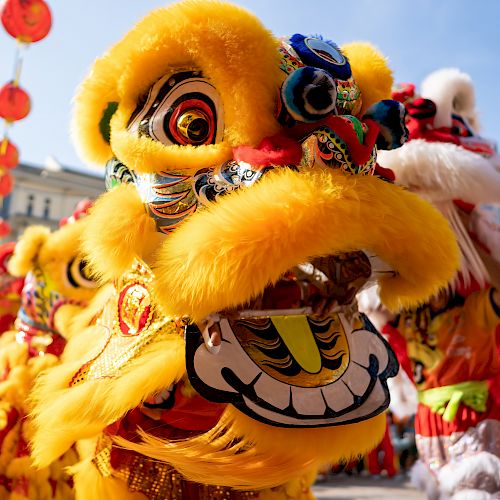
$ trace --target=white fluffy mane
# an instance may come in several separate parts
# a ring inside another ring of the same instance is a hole
[[[475,90],[471,79],[469,75],[455,68],[445,68],[434,72],[427,76],[421,85],[421,96],[433,100],[437,107],[437,112],[434,123],[435,128],[444,127],[451,127],[451,114],[456,113],[464,117],[477,134],[479,131],[479,127],[478,114],[475,107]]]
[[[390,168],[395,172],[397,184],[403,185],[434,202],[458,199],[474,204],[481,203],[500,203],[500,173],[495,169],[495,165],[488,159],[450,143],[427,142],[420,139],[414,139],[398,149],[390,151],[379,151],[378,160],[381,166]]]

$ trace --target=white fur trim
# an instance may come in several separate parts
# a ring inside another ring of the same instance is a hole
[[[400,369],[398,373],[395,377],[388,379],[388,386],[391,398],[389,409],[398,419],[408,418],[416,414],[418,405],[418,395],[415,385],[410,380],[404,370]]]
[[[499,498],[496,496],[494,496],[486,492],[481,490],[471,489],[465,489],[467,490],[462,490],[453,495],[450,500],[496,500]],[[449,497],[443,497],[446,499],[451,498]],[[439,499],[442,500],[442,498]]]
[[[470,277],[473,276],[480,286],[483,287],[490,281],[489,273],[473,242],[457,211],[456,207],[452,201],[447,201],[443,202],[436,202],[435,205],[439,209],[449,222],[456,236],[461,255],[461,263],[460,268],[466,288],[471,282]]]
[[[474,491],[480,490],[486,494],[493,493],[500,491],[500,458],[488,452],[480,452],[456,462],[451,462],[441,468],[438,474],[438,479],[442,492],[449,495],[453,495],[453,499],[458,498],[457,494],[461,490],[476,488]],[[488,496],[471,496],[480,500],[491,498]],[[470,498],[467,496],[462,498]]]
[[[411,190],[433,201],[440,201],[458,199],[474,204],[500,202],[500,173],[496,171],[491,161],[477,154],[450,143],[427,142],[416,138],[395,151],[378,151],[378,159],[381,166],[390,168],[395,172],[397,184],[406,186]]]
[[[412,484],[418,489],[422,491],[425,491],[429,500],[438,500],[440,495],[438,485],[435,477],[430,470],[421,460],[417,460],[410,471],[410,479]]]
[[[475,92],[472,80],[468,74],[462,72],[456,68],[445,68],[436,71],[427,76],[421,85],[421,93],[422,97],[430,99],[435,102],[437,109],[437,113],[434,122],[435,128],[444,127],[451,127],[452,120],[451,116],[452,112],[461,115],[478,134],[479,130],[479,125],[477,113],[475,106]]]

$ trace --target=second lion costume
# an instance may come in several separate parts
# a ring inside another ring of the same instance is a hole
[[[62,365],[46,373],[38,387],[33,454],[38,465],[50,463],[77,441],[82,461],[74,470],[78,498],[213,498],[310,499],[309,486],[320,463],[352,457],[373,448],[383,435],[389,399],[386,380],[398,371],[393,353],[365,316],[357,311],[354,295],[369,279],[381,282],[383,300],[392,308],[416,304],[434,293],[455,274],[458,252],[453,236],[444,218],[426,202],[383,179],[389,174],[376,165],[377,148],[401,147],[406,137],[403,107],[389,98],[393,78],[384,58],[369,44],[353,43],[340,49],[330,40],[297,34],[279,41],[244,9],[220,2],[188,1],[152,12],[96,63],[79,91],[74,128],[84,155],[94,162],[106,164],[109,190],[94,206],[84,244],[94,271],[112,285],[109,298],[100,297],[81,318],[95,317],[93,327],[76,329]]]

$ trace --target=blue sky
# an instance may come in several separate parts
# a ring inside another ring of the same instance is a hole
[[[349,0],[235,0],[253,12],[277,35],[297,33],[319,33],[341,44],[352,40],[367,40],[375,44],[388,56],[396,81],[411,81],[418,84],[430,71],[444,67],[457,67],[471,75],[476,87],[477,103],[483,128],[482,135],[500,142],[500,97],[497,92],[500,79],[500,0]],[[72,106],[71,101],[76,87],[86,74],[92,62],[123,35],[139,19],[152,9],[172,3],[164,0],[47,0],[53,12],[53,29],[46,39],[31,46],[26,53],[21,83],[31,96],[33,105],[31,114],[24,120],[15,124],[10,133],[11,139],[19,146],[22,162],[41,165],[47,156],[52,155],[65,166],[79,168],[84,166],[75,153],[69,134],[69,124]],[[0,85],[11,79],[15,45],[15,41],[0,29]]]

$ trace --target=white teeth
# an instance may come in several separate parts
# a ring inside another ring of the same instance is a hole
[[[380,380],[377,381],[372,391],[363,405],[344,415],[338,418],[338,423],[342,423],[352,419],[361,418],[369,415],[379,409],[386,396]]]
[[[298,413],[305,415],[313,415],[315,416],[324,414],[326,410],[326,405],[321,393],[321,389],[315,388],[309,388],[295,387],[292,387],[292,398],[293,406]]]
[[[220,333],[218,329],[218,323],[220,319],[219,315],[211,315],[206,318],[204,323],[204,327],[202,331],[202,334],[206,348],[212,354],[216,355],[220,352],[221,346],[221,337]]]
[[[262,374],[258,381],[255,383],[254,388],[256,393],[262,400],[270,402],[276,407],[282,410],[288,406],[290,402],[290,393],[289,386],[272,378],[265,373]]]
[[[339,380],[321,389],[324,397],[329,407],[335,411],[338,412],[342,410],[347,407],[351,406],[354,402],[354,398],[352,394],[342,381],[343,380]]]
[[[349,366],[344,375],[346,382],[351,390],[354,394],[359,396],[364,394],[370,383],[370,377],[367,370],[356,364],[351,362]]]
[[[238,341],[227,318],[219,318],[215,336],[213,325],[215,320],[210,318],[206,321],[203,335],[205,343],[197,349],[194,358],[194,372],[205,384],[213,389],[226,392],[237,393],[242,389],[232,386],[226,379],[230,369],[242,384],[248,386],[248,396],[243,396],[244,405],[252,412],[272,422],[300,426],[345,423],[371,415],[382,410],[385,406],[386,393],[380,381],[376,381],[373,391],[370,395],[366,393],[372,381],[368,369],[371,354],[377,358],[379,365],[379,373],[386,369],[389,359],[385,344],[379,336],[365,330],[352,331],[349,321],[341,314],[339,318],[346,332],[351,358],[348,368],[337,381],[323,387],[300,387],[279,381],[261,369],[248,355]],[[369,397],[364,403],[341,416],[324,416],[328,409],[338,413],[354,406],[355,396]],[[295,416],[286,409],[291,405],[297,413]],[[210,351],[217,347],[216,356]],[[255,396],[251,396],[252,388],[255,392]]]

